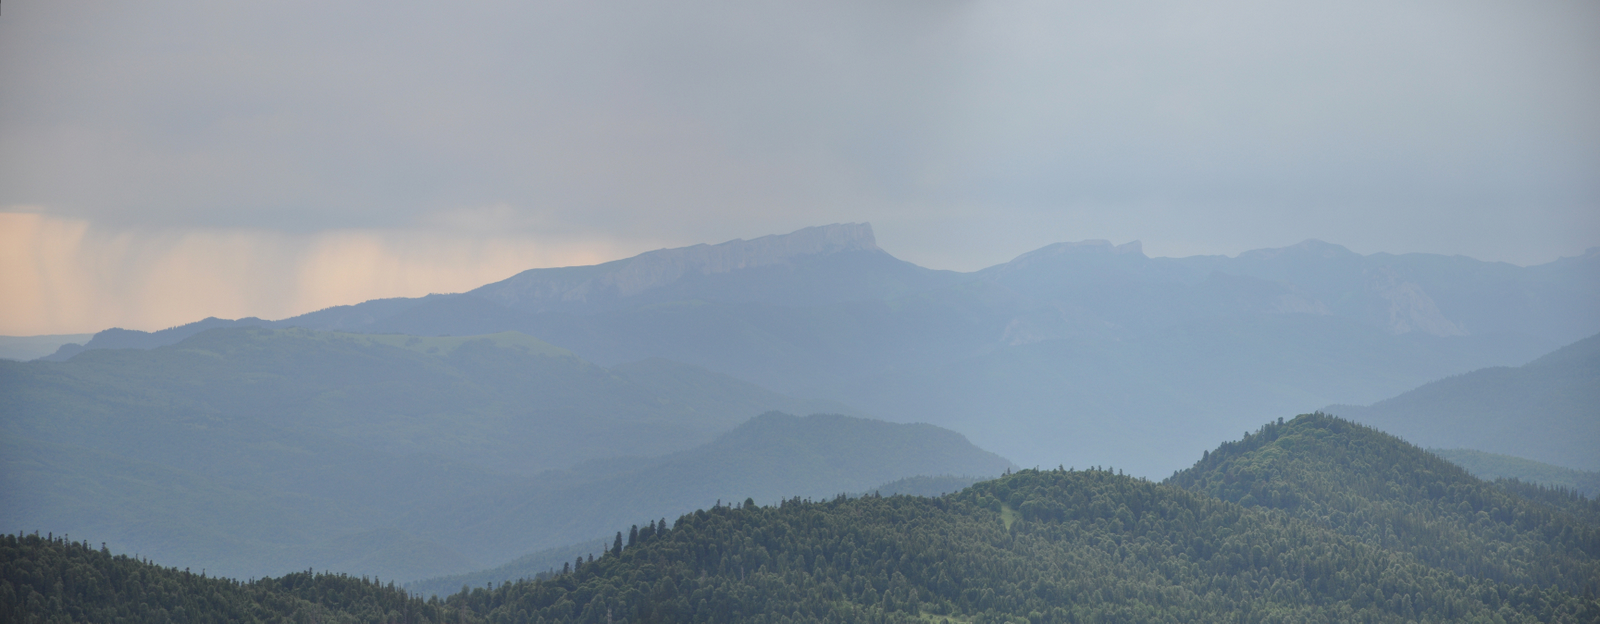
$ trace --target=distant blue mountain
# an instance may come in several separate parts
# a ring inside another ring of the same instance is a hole
[[[1489,366],[1516,365],[1600,330],[1600,250],[1531,267],[1428,254],[1361,254],[1318,240],[1224,257],[1150,258],[1138,245],[1091,241],[1050,245],[972,274],[930,270],[896,259],[878,247],[867,224],[840,224],[755,239],[661,250],[595,266],[536,269],[463,293],[370,301],[271,322],[246,319],[234,323],[372,333],[474,335],[516,330],[565,348],[601,366],[657,358],[692,364],[783,392],[839,401],[893,421],[925,421],[953,428],[1024,464],[1114,462],[1154,477],[1180,467],[1178,461],[1255,422],[1329,405],[1370,403],[1437,379]],[[198,324],[142,336],[148,344],[169,343],[202,327]],[[129,334],[92,339],[87,348],[134,344]]]
[[[1567,346],[1519,367],[1492,367],[1442,379],[1367,406],[1332,405],[1326,411],[1387,431],[1414,443],[1439,448],[1475,449],[1590,471],[1600,471],[1600,335],[1595,335]]]
[[[1012,464],[951,431],[924,424],[897,424],[839,415],[799,417],[772,412],[835,413],[845,408],[832,402],[797,399],[682,363],[653,359],[602,368],[539,340],[514,332],[468,337],[428,337],[234,327],[205,330],[176,344],[150,349],[89,350],[65,362],[0,362],[0,525],[93,535],[118,550],[243,578],[315,567],[412,579],[488,567],[536,550],[609,534],[640,518],[678,515],[723,499],[834,495],[916,475],[997,475]]]

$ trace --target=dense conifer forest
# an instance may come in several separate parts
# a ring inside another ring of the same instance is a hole
[[[427,623],[457,621],[439,601],[425,602],[377,580],[310,571],[245,582],[160,566],[134,557],[119,555],[62,537],[31,535],[0,535],[0,621],[22,623],[93,622],[214,622]]]
[[[1163,484],[1099,469],[1022,470],[939,498],[877,495],[715,506],[668,521],[649,520],[596,556],[579,558],[543,579],[473,588],[441,600],[424,601],[376,581],[312,572],[244,583],[164,568],[60,539],[6,536],[0,607],[15,621],[54,621],[657,622],[1599,622],[1596,527],[1581,496],[1516,484],[1484,482],[1414,446],[1366,427],[1319,414],[1273,424],[1217,450]]]

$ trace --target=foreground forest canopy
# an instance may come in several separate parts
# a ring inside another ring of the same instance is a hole
[[[644,622],[1049,622],[1116,621],[1475,622],[1596,621],[1600,533],[1583,498],[1554,490],[1509,488],[1481,481],[1430,454],[1378,431],[1319,414],[1273,424],[1218,450],[1164,484],[1097,469],[1023,470],[943,497],[871,496],[718,506],[665,522],[649,521],[594,559],[581,558],[548,578],[472,589],[441,600],[421,601],[376,581],[310,573],[243,584],[154,566],[61,539],[5,536],[0,608],[50,621],[165,621],[180,609],[192,621],[304,618],[320,621]]]

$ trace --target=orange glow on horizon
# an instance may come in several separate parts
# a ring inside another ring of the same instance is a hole
[[[466,291],[534,267],[586,265],[631,255],[614,241],[597,240],[548,243],[527,237],[474,235],[424,230],[350,230],[304,234],[248,230],[193,229],[187,230],[132,229],[116,231],[94,227],[90,222],[32,213],[0,213],[0,335],[90,333],[113,327],[156,331],[209,317],[280,319],[336,305],[352,304],[371,299]]]

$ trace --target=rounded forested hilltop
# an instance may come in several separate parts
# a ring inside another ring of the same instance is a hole
[[[1386,433],[1343,419],[1318,413],[1269,424],[1238,441],[1224,443],[1193,466],[1170,477],[1167,483],[1247,506],[1272,509],[1391,550],[1408,553],[1428,565],[1485,579],[1520,584],[1551,585],[1579,592],[1600,582],[1600,529],[1590,500],[1573,494],[1529,484],[1483,482],[1455,464]]]

